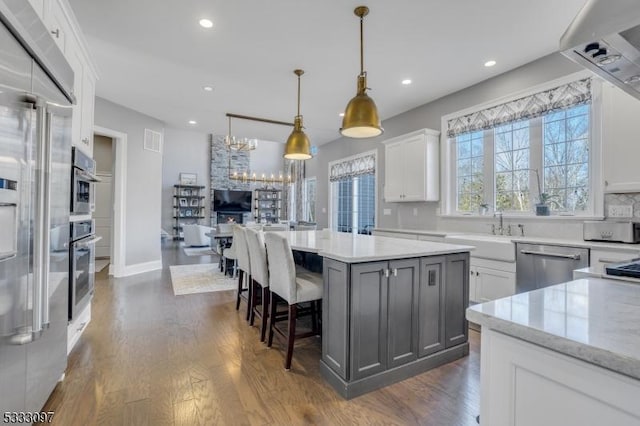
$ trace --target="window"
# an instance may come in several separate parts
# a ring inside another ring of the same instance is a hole
[[[564,215],[580,214],[584,215],[593,214],[592,173],[590,169],[592,148],[591,127],[592,123],[591,80],[585,79],[561,86],[504,104],[448,120],[450,181],[448,212],[456,214],[475,214],[489,208],[499,211],[523,214],[533,214],[537,203],[544,198],[552,211]]]
[[[557,209],[566,211],[587,210],[589,197],[589,133],[590,121],[589,107],[584,105],[544,116],[544,191],[550,194],[552,203]]]
[[[375,168],[376,152],[372,152],[330,163],[330,195],[331,205],[330,228],[339,232],[346,232],[362,234],[370,234],[375,226],[376,194],[376,179]]]
[[[494,181],[495,195],[495,209],[501,211],[526,211],[530,210],[529,178],[530,174],[530,127],[528,121],[502,125],[494,129],[495,153],[494,157],[495,171]]]
[[[316,192],[316,177],[308,178],[304,179],[303,194],[303,199],[302,220],[308,222],[315,222],[315,214]]]

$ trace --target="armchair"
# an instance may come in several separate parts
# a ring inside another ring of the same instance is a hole
[[[190,247],[199,247],[210,246],[211,242],[211,237],[204,235],[208,233],[213,232],[213,228],[207,227],[202,225],[194,224],[184,224],[183,227],[183,233],[185,246]]]

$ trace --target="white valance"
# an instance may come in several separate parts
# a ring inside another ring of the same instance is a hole
[[[343,160],[332,164],[330,167],[330,171],[329,180],[332,182],[362,175],[375,173],[375,168],[376,160],[375,153],[371,153],[360,156]]]
[[[448,120],[447,125],[447,135],[451,137],[472,131],[489,129],[505,123],[526,119],[531,119],[553,111],[591,102],[592,97],[591,88],[591,77],[576,81],[492,107]]]

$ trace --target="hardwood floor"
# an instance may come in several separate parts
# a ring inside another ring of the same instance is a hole
[[[276,339],[271,350],[259,341],[259,329],[248,325],[245,319],[244,301],[239,311],[235,311],[235,291],[173,296],[168,265],[214,262],[214,256],[188,257],[170,241],[163,248],[163,270],[115,280],[107,276],[107,268],[97,275],[91,323],[70,355],[65,381],[60,383],[44,408],[55,412],[53,425],[246,425],[322,424],[331,425],[371,424],[426,425],[475,425],[475,417],[479,411],[479,333],[470,330],[471,354],[465,358],[396,384],[348,401],[343,400],[320,378],[318,361],[321,353],[320,338],[303,339],[296,343],[291,371],[286,372],[283,367],[285,341]]]

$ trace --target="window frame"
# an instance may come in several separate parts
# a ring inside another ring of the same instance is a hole
[[[589,206],[585,211],[574,214],[567,212],[556,212],[549,216],[536,216],[532,208],[529,212],[505,212],[505,217],[530,218],[549,220],[558,219],[604,219],[604,186],[602,180],[602,167],[601,156],[603,107],[602,102],[602,80],[587,71],[581,71],[558,79],[497,99],[446,115],[441,117],[441,147],[441,162],[444,167],[441,184],[441,191],[442,195],[439,216],[453,218],[481,218],[486,220],[486,216],[481,215],[477,212],[466,213],[457,211],[456,152],[455,144],[447,135],[448,121],[457,117],[469,114],[547,90],[565,84],[588,77],[592,78],[591,88],[592,92],[590,123],[589,190],[592,195],[589,200]],[[490,150],[492,155],[494,149],[493,132],[487,132],[492,134],[489,142],[485,137],[485,150]],[[495,173],[493,164],[485,164],[484,173],[491,169],[491,185],[494,186]],[[530,164],[533,164],[533,160],[544,154],[531,150],[530,155]],[[535,192],[537,185],[535,176],[530,176],[530,188]],[[544,144],[541,138],[539,142],[532,142],[531,149],[535,145]],[[542,116],[531,120],[542,120]],[[542,180],[543,171],[541,168],[540,172]],[[485,193],[489,187],[485,184]],[[495,190],[490,188],[491,194]],[[543,164],[542,158],[539,164]]]
[[[378,149],[362,152],[356,154],[331,161],[328,164],[327,170],[328,200],[328,228],[332,230],[334,229],[333,218],[333,186],[330,179],[332,166],[339,163],[371,155],[373,155],[375,159],[374,182],[375,180],[374,203],[374,228],[378,226],[378,221],[379,213],[378,215],[380,189],[379,182],[379,162]]]

